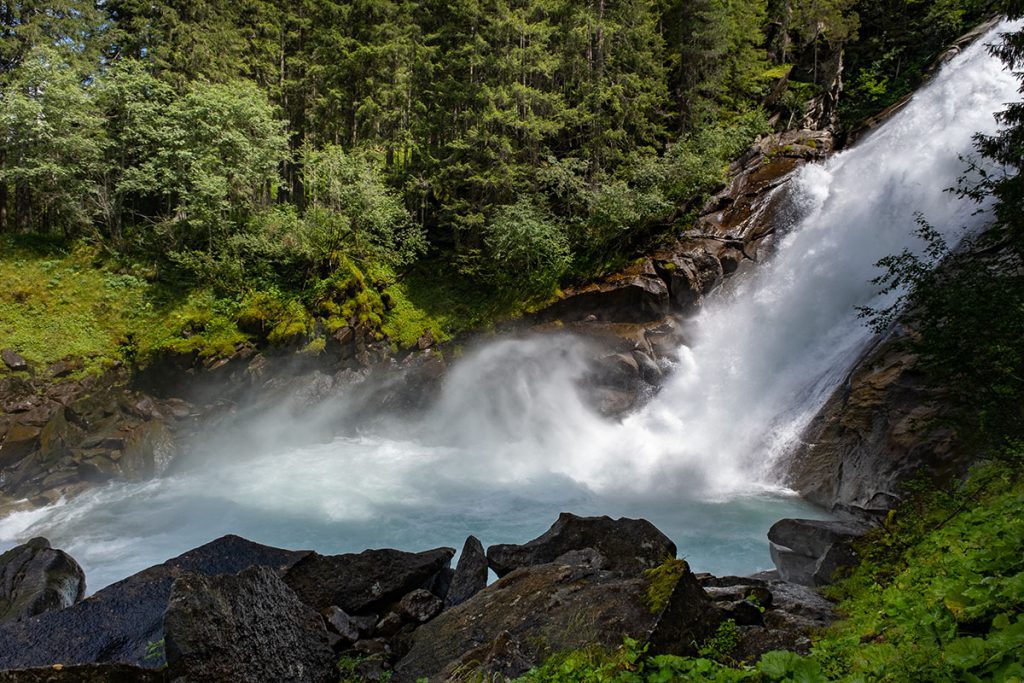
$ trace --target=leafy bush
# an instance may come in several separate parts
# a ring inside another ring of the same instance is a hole
[[[504,287],[521,288],[525,285],[538,289],[552,286],[568,266],[570,255],[568,240],[561,226],[545,211],[536,205],[531,198],[522,198],[515,204],[502,207],[491,221],[484,227],[483,236],[487,260],[483,268],[484,275],[491,281]]]

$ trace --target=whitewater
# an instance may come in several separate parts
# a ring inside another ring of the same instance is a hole
[[[952,243],[986,223],[988,211],[947,191],[963,173],[975,134],[998,130],[993,114],[1018,97],[1016,81],[984,47],[1019,24],[1005,23],[955,58],[899,113],[860,143],[822,163],[803,167],[788,187],[798,218],[778,227],[773,256],[722,287],[687,326],[689,343],[663,389],[647,405],[619,422],[602,418],[582,399],[578,386],[586,372],[585,342],[563,333],[493,340],[455,362],[437,403],[423,416],[345,431],[319,443],[291,445],[290,435],[342,424],[355,407],[340,400],[301,418],[283,411],[264,414],[237,431],[204,435],[173,474],[143,483],[114,483],[42,509],[17,513],[0,520],[0,550],[38,535],[71,553],[85,568],[91,591],[223,534],[234,533],[268,544],[331,553],[385,547],[420,550],[441,545],[458,546],[469,532],[485,543],[522,542],[542,533],[561,511],[647,517],[668,534],[696,570],[743,574],[770,567],[765,531],[784,516],[822,516],[777,483],[788,450],[873,337],[856,314],[856,306],[885,305],[871,283],[880,257],[920,246],[913,236],[919,212]]]

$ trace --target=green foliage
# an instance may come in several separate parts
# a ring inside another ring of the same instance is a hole
[[[731,661],[731,656],[738,645],[742,635],[735,621],[728,618],[719,625],[714,635],[706,639],[699,648],[698,652],[701,657],[725,663]]]
[[[101,171],[101,162],[108,142],[104,133],[101,113],[96,109],[91,95],[59,52],[48,47],[38,47],[26,55],[18,68],[5,83],[0,103],[0,128],[3,162],[0,166],[0,186],[13,186],[18,197],[15,203],[15,221],[22,231],[32,230],[43,231],[57,225],[74,231],[90,226],[97,199],[96,177]]]
[[[831,676],[865,680],[1007,680],[1024,672],[1024,618],[1024,522],[1017,513],[1024,502],[1024,491],[1016,468],[992,464],[975,472],[965,484],[954,491],[922,494],[902,508],[864,547],[864,558],[851,577],[832,590],[846,618],[817,643],[812,654]]]
[[[693,133],[683,137],[668,150],[664,159],[664,194],[675,206],[686,206],[692,210],[702,208],[709,196],[720,187],[726,178],[729,163],[751,145],[757,137],[768,132],[769,126],[763,110],[755,110],[712,126],[706,126]]]
[[[858,18],[860,39],[849,44],[846,50],[846,66],[844,79],[847,84],[845,96],[840,103],[841,121],[847,126],[852,126],[899,100],[920,84],[923,72],[950,42],[982,20],[992,11],[991,4],[985,0],[857,0],[855,7]]]
[[[120,359],[120,349],[133,327],[132,319],[145,303],[145,283],[130,275],[119,274],[94,267],[95,250],[86,248],[41,252],[21,247],[9,240],[0,240],[0,347],[15,349],[32,363],[48,364],[69,356],[85,359],[85,372],[99,371]]]
[[[408,265],[425,250],[426,245],[421,228],[413,224],[397,193],[387,187],[377,168],[364,156],[348,154],[339,146],[328,146],[319,150],[307,149],[303,156],[304,183],[312,210],[307,212],[306,221],[317,229],[308,231],[308,250],[315,261],[331,261],[343,250],[362,261],[374,261],[397,267]]]
[[[568,239],[563,228],[546,212],[529,199],[525,198],[515,204],[501,208],[492,220],[487,223],[483,230],[483,237],[487,260],[484,273],[486,278],[502,287],[524,289],[523,285],[537,289],[551,288],[568,266],[570,255]]]
[[[687,563],[682,559],[669,558],[659,566],[644,571],[644,576],[648,583],[646,595],[646,605],[653,615],[661,612],[667,604],[669,599],[679,580],[689,569]]]

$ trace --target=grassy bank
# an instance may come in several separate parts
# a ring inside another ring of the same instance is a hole
[[[105,257],[96,248],[81,242],[66,244],[7,239],[0,242],[0,348],[13,348],[38,368],[69,357],[82,360],[81,373],[99,372],[118,362],[135,362],[143,366],[167,354],[192,354],[205,360],[229,356],[241,345],[252,344],[269,350],[320,352],[328,335],[353,321],[367,328],[373,338],[389,341],[395,351],[411,347],[427,332],[439,343],[468,330],[486,329],[499,320],[517,317],[548,300],[551,294],[494,291],[471,282],[441,262],[424,262],[400,280],[390,271],[378,268],[367,274],[350,263],[303,291],[283,291],[277,287],[255,288],[230,294],[209,288],[169,284],[141,266]]]

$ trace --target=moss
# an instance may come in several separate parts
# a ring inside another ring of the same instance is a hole
[[[326,349],[326,338],[322,336],[318,336],[312,340],[302,349],[302,353],[313,355],[319,355]]]
[[[644,575],[648,582],[645,603],[652,614],[657,614],[663,610],[680,578],[689,570],[688,564],[682,559],[668,558],[660,566],[645,570]]]
[[[83,359],[82,375],[96,373],[124,358],[123,347],[129,340],[137,319],[144,315],[147,283],[130,275],[116,273],[96,265],[97,251],[85,245],[74,245],[59,251],[37,251],[18,247],[9,241],[0,245],[0,348],[13,348],[35,366],[44,366],[68,357]]]
[[[153,309],[134,331],[134,337],[137,359],[142,364],[169,353],[186,355],[194,354],[201,358],[214,358],[230,356],[240,345],[248,342],[249,338],[236,324],[237,305],[233,302],[218,298],[209,289],[189,293],[179,300]]]
[[[423,309],[417,306],[408,298],[405,285],[398,283],[386,289],[384,293],[393,304],[384,317],[382,329],[398,349],[409,348],[415,345],[422,335],[429,331],[436,342],[447,341],[450,337],[445,327],[444,321],[431,315]]]

